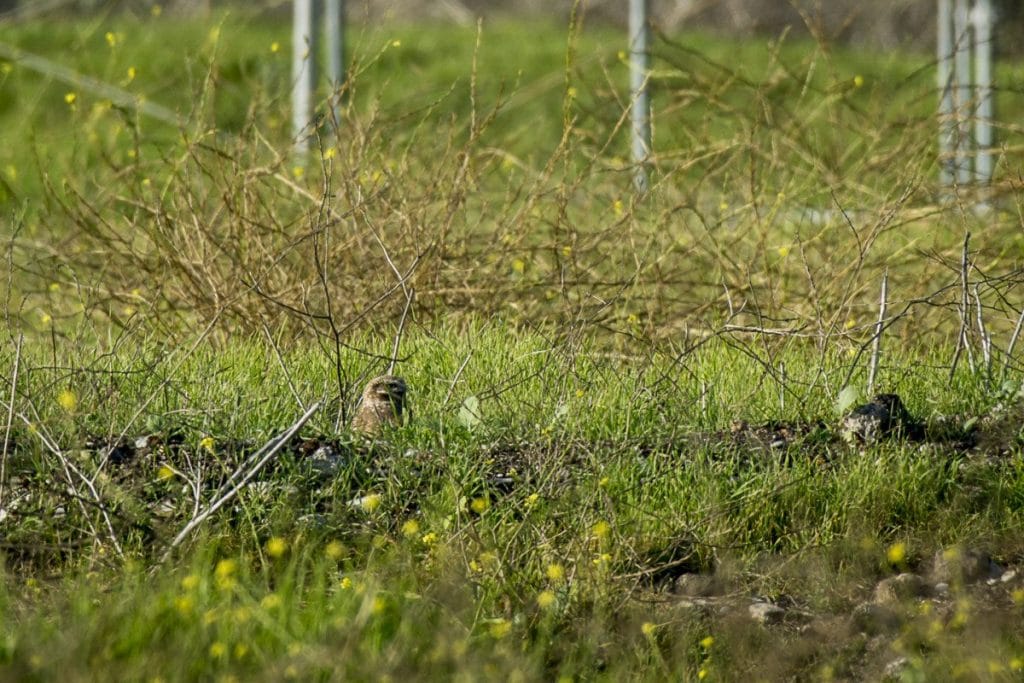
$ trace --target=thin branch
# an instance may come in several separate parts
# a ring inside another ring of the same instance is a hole
[[[171,542],[165,552],[159,564],[165,561],[170,555],[174,548],[181,544],[191,532],[225,504],[235,497],[240,490],[252,480],[255,476],[306,423],[322,406],[322,402],[317,401],[304,414],[283,433],[271,439],[248,460],[260,458],[243,477],[239,478],[236,484],[217,498],[204,510],[190,520]],[[236,472],[236,476],[246,466],[244,462]]]
[[[2,450],[0,454],[0,507],[2,507],[4,492],[4,486],[6,482],[6,467],[14,416],[14,407],[16,396],[16,391],[19,375],[21,353],[24,334],[19,334],[16,344],[15,355],[11,379],[11,389],[5,429]]]
[[[880,358],[881,345],[881,341],[885,326],[885,322],[887,310],[888,284],[888,269],[886,269],[883,275],[881,289],[879,308],[879,315],[875,327],[872,345],[872,351],[869,366],[869,370],[867,382],[867,392],[870,396],[874,394],[874,386]]]

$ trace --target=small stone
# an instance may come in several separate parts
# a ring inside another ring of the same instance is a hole
[[[782,622],[786,613],[784,609],[774,604],[767,602],[755,602],[748,607],[748,612],[751,618],[756,622],[765,626],[778,624]]]
[[[867,602],[856,606],[852,613],[852,620],[856,629],[870,636],[878,635],[893,630],[899,626],[900,620],[897,614],[887,606],[871,602]]]
[[[344,457],[330,444],[326,444],[318,447],[305,461],[313,472],[321,476],[326,477],[332,477],[345,466],[346,462]]]
[[[165,498],[157,502],[152,508],[152,512],[155,516],[164,518],[173,516],[176,511],[176,506],[175,501],[169,498]]]
[[[1007,570],[1001,575],[1000,580],[1003,583],[1008,583],[1013,581],[1017,576],[1017,570]]]
[[[945,582],[938,582],[933,587],[933,591],[937,597],[948,597],[949,593],[949,584]]]
[[[884,579],[877,584],[874,593],[875,602],[883,604],[896,603],[906,600],[925,596],[927,587],[922,577],[912,573],[901,573],[901,574]]]
[[[878,394],[869,402],[855,408],[843,418],[840,435],[849,443],[873,444],[899,430],[907,431],[912,425],[913,421],[897,394]]]
[[[715,604],[705,599],[697,598],[692,599],[684,599],[679,601],[675,606],[681,611],[688,614],[692,617],[698,619],[703,619],[713,615],[715,612]]]
[[[932,575],[932,581],[939,582],[968,584],[1001,577],[1005,570],[994,562],[988,554],[978,549],[953,546],[936,553],[933,560]]]
[[[887,663],[882,674],[886,680],[899,680],[903,672],[911,662],[906,656],[901,656]]]
[[[715,591],[715,586],[714,577],[708,574],[692,573],[684,573],[676,578],[673,585],[674,592],[679,595],[690,597],[705,597],[713,595]]]

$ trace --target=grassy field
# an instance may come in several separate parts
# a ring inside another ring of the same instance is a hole
[[[937,188],[934,66],[921,54],[864,54],[782,38],[736,42],[700,34],[657,37],[651,75],[655,134],[649,194],[635,196],[626,135],[628,98],[621,31],[585,24],[490,22],[473,27],[352,27],[352,78],[334,116],[325,102],[309,155],[295,155],[288,128],[289,36],[282,24],[238,12],[203,21],[153,15],[0,26],[0,197],[5,255],[0,468],[0,678],[15,680],[329,680],[419,678],[546,680],[1017,680],[1024,668],[1024,462],[1022,447],[1020,129],[1001,125],[996,178],[990,188]],[[371,442],[346,429],[366,380],[392,367],[407,380],[412,419]],[[867,444],[849,436],[842,417],[877,392],[898,393],[914,420]],[[1000,120],[1019,119],[1021,65],[1000,64]],[[315,405],[311,418],[262,469],[251,457]],[[74,69],[78,75],[34,70],[26,52]]]

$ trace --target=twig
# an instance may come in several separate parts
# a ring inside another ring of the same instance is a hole
[[[949,376],[952,380],[958,365],[961,354],[966,351],[971,371],[974,372],[974,362],[972,349],[970,348],[968,332],[970,327],[969,310],[970,303],[968,274],[969,262],[969,247],[970,233],[966,232],[964,239],[960,267],[960,281],[961,297],[959,311],[961,324],[957,340],[957,344],[951,364]]]
[[[16,396],[16,390],[19,374],[21,352],[24,335],[20,333],[17,340],[11,379],[11,389],[2,449],[0,456],[0,507],[2,507],[4,492],[4,486],[6,482],[6,466],[14,415],[14,407]]]
[[[461,376],[473,355],[473,350],[471,349],[462,362],[457,370],[450,383],[448,391],[442,403],[443,406],[446,406],[454,393],[455,388]]]
[[[190,533],[226,503],[235,497],[240,490],[261,470],[322,406],[322,402],[318,401],[311,406],[304,414],[283,433],[269,440],[250,460],[260,458],[247,473],[238,480],[236,484],[207,506],[205,510],[192,518],[170,543],[159,563],[164,562],[170,555],[174,548],[187,538]],[[240,472],[244,464],[236,472]]]
[[[123,558],[124,554],[106,509],[92,481],[70,462],[58,445],[48,437],[37,413],[35,426],[27,416],[20,413],[14,413],[18,418],[37,435],[45,447],[55,456],[62,466],[68,485],[80,506],[93,534],[99,536],[85,508],[82,496],[75,490],[73,473],[87,487],[104,520],[111,541],[118,555]],[[9,405],[9,410],[13,410],[13,405]]]
[[[983,311],[979,291],[979,287],[976,283],[972,291],[976,309],[976,316],[986,378],[991,379],[992,359],[992,347],[991,338],[987,331],[983,317]]]
[[[415,288],[406,290],[406,302],[393,343],[391,358],[386,374],[393,374],[395,366],[398,360],[398,356],[400,345],[408,315],[415,297]]]
[[[291,374],[288,369],[278,346],[272,336],[268,326],[263,321],[262,329],[275,354],[284,375],[290,391],[300,408],[303,404],[292,379]]]
[[[874,385],[880,358],[881,340],[885,327],[885,321],[887,309],[888,279],[888,269],[886,269],[883,275],[880,298],[878,319],[876,323],[872,346],[867,383],[867,392],[870,396],[874,394]]]
[[[1008,344],[1007,349],[1005,354],[1007,359],[1003,369],[1003,374],[1004,380],[1008,371],[1012,360],[1014,348],[1024,326],[1024,309],[1022,309],[1015,327]]]

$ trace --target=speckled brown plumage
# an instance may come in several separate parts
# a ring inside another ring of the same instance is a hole
[[[367,436],[377,436],[386,425],[401,425],[406,406],[406,398],[407,386],[403,378],[390,375],[384,375],[372,379],[366,386],[351,425],[352,430]]]

